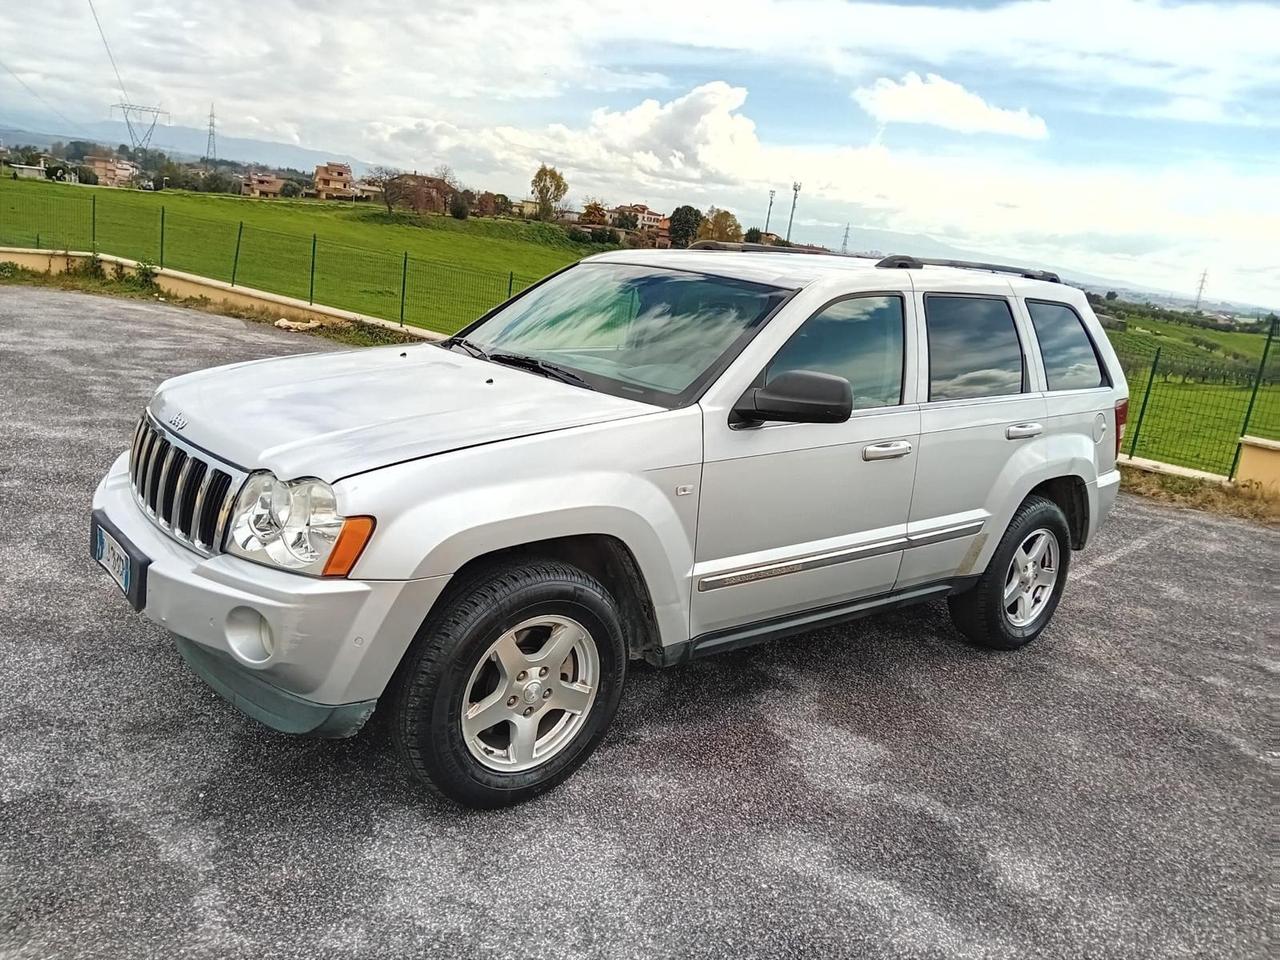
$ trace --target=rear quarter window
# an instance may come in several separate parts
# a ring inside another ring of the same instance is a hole
[[[1048,388],[1054,391],[1084,389],[1106,386],[1108,382],[1094,345],[1077,313],[1065,304],[1043,301],[1027,300],[1026,304],[1035,330],[1045,370]]]

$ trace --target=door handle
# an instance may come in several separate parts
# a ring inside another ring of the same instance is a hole
[[[913,448],[909,441],[898,440],[869,445],[863,448],[863,460],[868,461],[882,460],[899,458],[909,455]]]
[[[1006,438],[1012,440],[1030,438],[1040,435],[1043,431],[1043,425],[1039,423],[1029,422],[1009,426],[1005,432]]]

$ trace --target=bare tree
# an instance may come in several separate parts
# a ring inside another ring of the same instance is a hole
[[[443,181],[455,192],[460,192],[464,189],[460,180],[451,166],[445,163],[441,163],[433,170],[433,176]]]
[[[372,167],[364,179],[367,184],[377,187],[381,190],[383,201],[389,214],[393,212],[394,206],[403,200],[407,199],[404,180],[406,173],[398,168],[380,165]]]

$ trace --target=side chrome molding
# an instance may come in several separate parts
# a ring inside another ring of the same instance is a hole
[[[846,548],[805,555],[787,560],[752,566],[699,578],[697,585],[698,592],[704,592],[816,569],[828,566],[881,555],[915,547],[925,546],[978,533],[984,525],[984,520],[976,520],[904,536],[899,536]]]

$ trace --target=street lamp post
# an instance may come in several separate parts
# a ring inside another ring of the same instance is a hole
[[[799,193],[802,185],[798,182],[793,182],[793,201],[789,218],[786,239],[788,243],[790,242],[792,223]]]
[[[776,190],[770,188],[769,193],[769,201],[764,230],[763,232],[767,234],[769,231],[769,227],[771,215],[771,211],[775,196]]]

